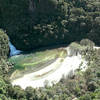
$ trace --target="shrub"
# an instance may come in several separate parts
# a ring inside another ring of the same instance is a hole
[[[1,75],[4,74],[8,73],[9,71],[13,66],[12,64],[8,62],[4,59],[0,59],[0,73]]]
[[[85,94],[85,95],[80,97],[79,100],[92,100],[90,95],[89,94]]]
[[[87,87],[89,91],[96,91],[94,90],[98,87],[97,86],[96,82],[92,81],[90,82],[89,82],[87,86],[89,87]]]
[[[92,41],[88,39],[84,39],[80,41],[80,44],[84,46],[88,46],[92,47],[95,46],[95,43]]]
[[[9,50],[8,37],[2,29],[0,29],[0,58],[5,58],[3,59],[7,58],[8,54],[9,54]]]

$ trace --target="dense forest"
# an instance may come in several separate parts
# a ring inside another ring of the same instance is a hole
[[[95,44],[96,46],[100,46],[100,1],[98,0],[19,0],[21,1],[15,0],[0,0],[0,55],[0,100],[100,100],[100,49],[96,50],[94,50],[87,42],[91,40],[91,44]],[[31,51],[37,48],[39,48],[49,46],[65,44],[67,45],[74,41],[78,42],[81,45],[88,45],[89,49],[85,51],[86,53],[85,57],[88,61],[88,68],[85,72],[81,72],[79,68],[75,75],[67,78],[62,78],[60,82],[56,84],[55,84],[51,87],[47,85],[45,85],[45,87],[35,89],[31,87],[27,87],[24,91],[20,86],[12,86],[9,80],[9,71],[14,67],[13,64],[8,61],[9,53],[10,52],[9,45],[9,37],[11,41],[19,50],[26,51]],[[87,41],[85,40],[81,40],[85,38],[90,39]]]
[[[68,44],[73,41],[79,41],[83,38],[88,38],[93,41],[98,45],[100,45],[100,39],[99,41],[100,33],[100,1],[98,0],[20,0],[20,2],[17,1],[19,0],[0,0],[0,27],[4,29],[7,33],[11,39],[12,43],[19,49],[25,51],[30,50],[30,51],[35,48],[39,48],[39,47],[55,45],[60,44],[64,44],[64,43]]]

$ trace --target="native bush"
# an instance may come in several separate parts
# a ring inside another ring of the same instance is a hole
[[[9,53],[9,48],[8,41],[8,37],[5,32],[1,29],[0,30],[0,59],[3,58],[5,59],[5,57],[6,59]]]

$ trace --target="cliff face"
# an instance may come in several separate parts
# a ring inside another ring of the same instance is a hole
[[[60,0],[21,0],[20,2],[17,0],[0,0],[0,27],[6,30],[10,38],[12,43],[18,48],[16,49],[24,50],[22,51],[32,50],[35,48],[37,48],[45,46],[54,45],[58,44],[67,43],[67,44],[73,41],[79,41],[83,38],[88,38],[92,40],[97,44],[100,45],[100,39],[99,41],[100,33],[100,20],[99,22],[100,16],[100,5],[99,7],[100,2],[95,0],[96,1],[80,0],[64,0],[66,1]]]

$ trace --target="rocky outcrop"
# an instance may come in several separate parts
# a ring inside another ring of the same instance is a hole
[[[67,49],[69,57],[70,56],[74,56],[83,55],[87,55],[87,52],[93,50],[93,49],[95,45],[93,42],[87,39],[84,39],[79,42],[81,43],[72,42]]]
[[[70,56],[77,56],[81,54],[83,50],[82,46],[79,44],[74,42],[72,43],[71,43],[67,49],[69,57]]]

